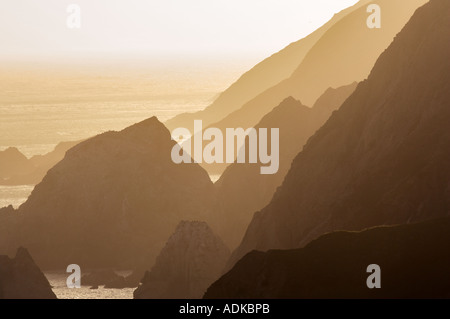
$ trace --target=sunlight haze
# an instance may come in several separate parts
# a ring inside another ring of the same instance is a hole
[[[288,44],[309,34],[327,21],[336,13],[356,3],[356,0],[247,0],[243,1],[231,0],[194,0],[190,1],[174,0],[116,0],[112,1],[100,0],[95,1],[85,0],[72,1],[62,0],[47,0],[41,1],[20,0],[16,1],[1,1],[0,6],[0,40],[3,46],[0,55],[17,57],[24,56],[42,57],[55,56],[67,56],[81,54],[116,54],[177,55],[181,53],[186,55],[255,56],[262,57],[278,51]],[[79,4],[81,11],[81,29],[69,29],[66,25],[68,4]]]

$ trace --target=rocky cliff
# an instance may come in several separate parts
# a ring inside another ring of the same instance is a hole
[[[450,48],[446,40],[450,35],[450,2],[442,0],[433,0],[418,10],[392,44],[380,57],[370,75],[331,117],[327,122],[308,142],[301,153],[296,157],[286,178],[269,205],[255,215],[240,246],[234,253],[229,266],[253,249],[264,250],[275,248],[289,249],[301,247],[322,234],[335,230],[359,230],[370,226],[414,222],[448,215],[450,210],[450,133],[448,126],[450,119]]]

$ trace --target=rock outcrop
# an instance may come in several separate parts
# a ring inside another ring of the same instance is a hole
[[[232,270],[223,276],[208,289],[205,298],[220,299],[220,298],[233,299],[239,298],[248,299],[278,298],[285,299],[298,298],[302,299],[319,298],[365,298],[449,298],[450,291],[450,218],[448,218],[414,224],[397,226],[373,228],[362,232],[337,232],[324,235],[303,248],[294,250],[272,250],[265,253],[254,251],[248,254],[238,262]],[[366,282],[374,270],[367,271],[368,266],[374,264],[380,267],[380,288],[369,289]]]
[[[213,197],[213,186],[206,172],[196,164],[175,164],[171,158],[171,151],[175,143],[171,138],[169,131],[154,117],[118,132],[108,132],[82,142],[68,151],[64,159],[50,170],[41,183],[37,185],[28,200],[16,211],[21,218],[15,239],[11,241],[27,247],[41,267],[64,268],[75,262],[84,268],[132,268],[141,263],[144,256],[154,259],[163,246],[166,239],[177,224],[184,219],[208,220]]]
[[[12,259],[4,255],[0,256],[0,299],[56,299],[56,298],[47,279],[34,262],[27,250],[23,248],[18,248],[15,258]]]
[[[9,178],[16,174],[24,173],[28,173],[33,170],[33,166],[28,160],[16,147],[11,147],[5,150],[0,151],[0,182]]]
[[[178,226],[159,255],[151,271],[146,273],[142,281],[142,283],[134,293],[135,299],[190,299],[201,298],[210,284],[218,278],[230,254],[230,252],[220,239],[216,236],[205,222],[193,222],[183,221]]]
[[[450,47],[447,43],[450,33],[450,1],[432,0],[417,11],[389,48],[380,57],[370,75],[331,117],[323,127],[313,136],[295,159],[288,174],[269,205],[255,215],[240,246],[234,253],[229,267],[251,250],[290,249],[302,247],[322,234],[336,230],[358,230],[377,225],[400,224],[447,216],[450,210],[450,132],[448,128],[450,121]]]

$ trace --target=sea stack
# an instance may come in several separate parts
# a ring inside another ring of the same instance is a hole
[[[56,295],[54,294],[48,281],[37,265],[36,265],[26,248],[19,248],[14,259],[4,255],[0,255],[0,299],[56,299]]]
[[[224,244],[221,239],[214,234],[207,223],[194,221],[183,221],[178,226],[159,255],[153,268],[145,274],[142,283],[134,293],[135,299],[197,299],[202,297],[209,285],[219,277],[230,254],[229,250]]]

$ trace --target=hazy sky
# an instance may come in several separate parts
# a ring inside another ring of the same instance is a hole
[[[118,54],[132,53],[137,54],[172,55],[186,54],[199,55],[257,55],[262,56],[274,53],[288,44],[301,38],[310,33],[331,18],[333,14],[357,2],[357,0],[70,0],[1,0],[0,5],[0,56],[45,56],[103,52]],[[68,14],[66,10],[70,3],[78,4],[81,8],[81,29],[69,29],[66,25]]]

